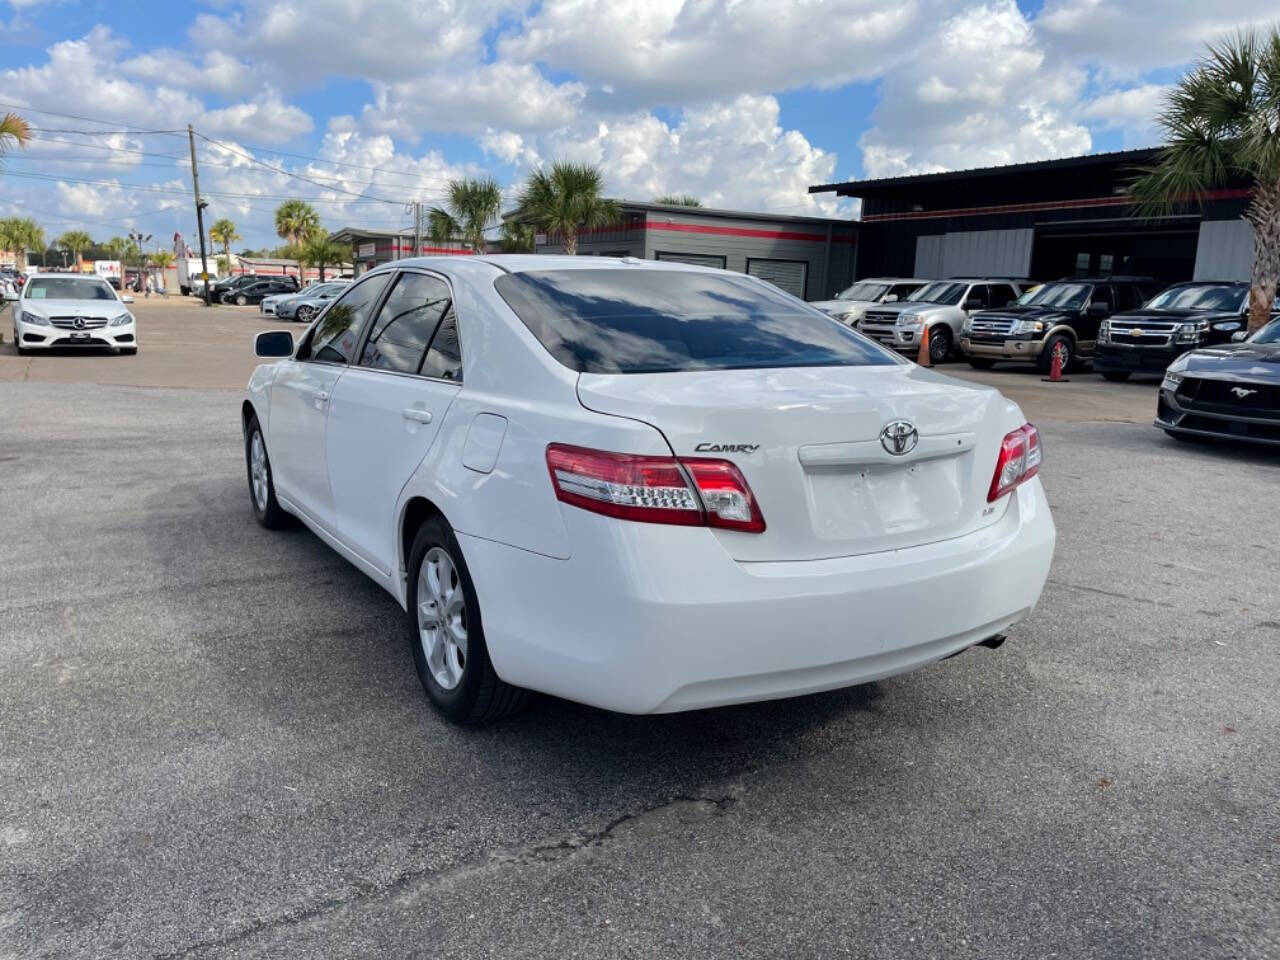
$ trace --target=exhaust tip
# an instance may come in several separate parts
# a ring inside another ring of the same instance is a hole
[[[996,634],[979,642],[978,645],[991,649],[997,649],[1005,643],[1007,636],[1003,634]]]

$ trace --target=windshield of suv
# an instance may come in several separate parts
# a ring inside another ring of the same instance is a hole
[[[1091,287],[1085,284],[1063,283],[1049,283],[1022,295],[1016,302],[1019,305],[1076,308],[1082,307],[1090,295]]]
[[[1248,288],[1242,285],[1220,285],[1198,286],[1173,286],[1146,303],[1146,308],[1167,310],[1184,309],[1229,312],[1238,312],[1243,309]]]
[[[838,293],[836,299],[841,300],[865,301],[876,302],[889,288],[889,284],[862,282],[854,285]]]
[[[551,355],[571,370],[597,374],[665,373],[684,371],[839,366],[892,365],[901,362],[880,346],[771,286],[728,275],[649,269],[601,269],[531,271],[505,275],[495,280],[495,289]]]
[[[939,281],[927,284],[911,293],[906,297],[906,301],[913,302],[923,302],[947,305],[958,304],[968,285],[963,283]]]
[[[28,282],[24,292],[27,299],[110,301],[117,300],[115,293],[105,282],[95,279],[68,277],[36,278]]]

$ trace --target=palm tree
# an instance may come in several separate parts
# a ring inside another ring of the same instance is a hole
[[[230,252],[230,244],[243,238],[238,234],[236,225],[227,218],[220,218],[209,229],[210,237],[216,242],[222,245],[227,264],[231,263]],[[277,229],[280,222],[280,213],[278,209],[277,214]]]
[[[24,270],[27,265],[27,250],[45,250],[44,230],[31,218],[9,218],[0,225],[0,246],[9,249],[14,253],[17,269]]]
[[[533,253],[536,249],[535,232],[533,226],[527,223],[523,223],[512,218],[504,221],[500,240],[501,248],[505,253]]]
[[[323,233],[317,232],[309,237],[302,246],[300,260],[303,265],[318,267],[320,283],[326,280],[326,265],[340,265],[352,254],[349,247],[332,241]]]
[[[1280,277],[1280,132],[1277,115],[1280,104],[1280,27],[1273,27],[1265,38],[1252,29],[1209,48],[1207,54],[1169,93],[1158,123],[1166,134],[1166,144],[1131,187],[1139,211],[1149,217],[1201,198],[1207,191],[1243,181],[1252,184],[1252,198],[1241,217],[1254,228],[1254,245],[1248,329],[1251,333],[1268,322]]]
[[[555,162],[549,171],[541,168],[532,174],[521,193],[516,219],[534,224],[544,232],[562,234],[564,239],[564,252],[569,255],[576,255],[578,234],[582,229],[616,224],[622,217],[616,202],[602,197],[603,178],[599,169],[592,165],[567,162]]]
[[[448,196],[445,207],[433,207],[429,212],[428,233],[433,242],[440,243],[459,240],[478,253],[483,253],[486,248],[485,231],[490,224],[497,220],[501,208],[502,191],[495,179],[487,178],[451,180],[448,186]]]
[[[0,120],[0,156],[2,156],[15,146],[24,148],[31,138],[31,129],[28,123],[20,116],[11,112],[5,114]]]
[[[82,268],[82,252],[94,243],[88,232],[80,230],[69,230],[60,235],[55,241],[54,245],[70,252],[75,260],[77,271]]]
[[[314,208],[304,200],[293,199],[282,202],[275,212],[275,226],[278,236],[286,241],[286,245],[297,248],[312,234],[320,229],[320,219]]]
[[[653,202],[657,204],[692,207],[702,207],[703,205],[699,198],[691,195],[684,194],[680,195],[672,194],[667,194],[655,198]]]

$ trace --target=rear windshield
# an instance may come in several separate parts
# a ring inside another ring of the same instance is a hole
[[[901,362],[884,349],[789,295],[744,278],[697,272],[626,269],[586,269],[508,274],[495,281],[497,291],[546,349],[563,365],[583,373],[654,373],[702,370],[834,366],[889,365]]]

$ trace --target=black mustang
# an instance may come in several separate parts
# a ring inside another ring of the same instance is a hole
[[[1155,425],[1179,440],[1197,440],[1214,437],[1241,440],[1280,446],[1280,319],[1274,319],[1247,340],[1189,351],[1170,364],[1160,388]]]

